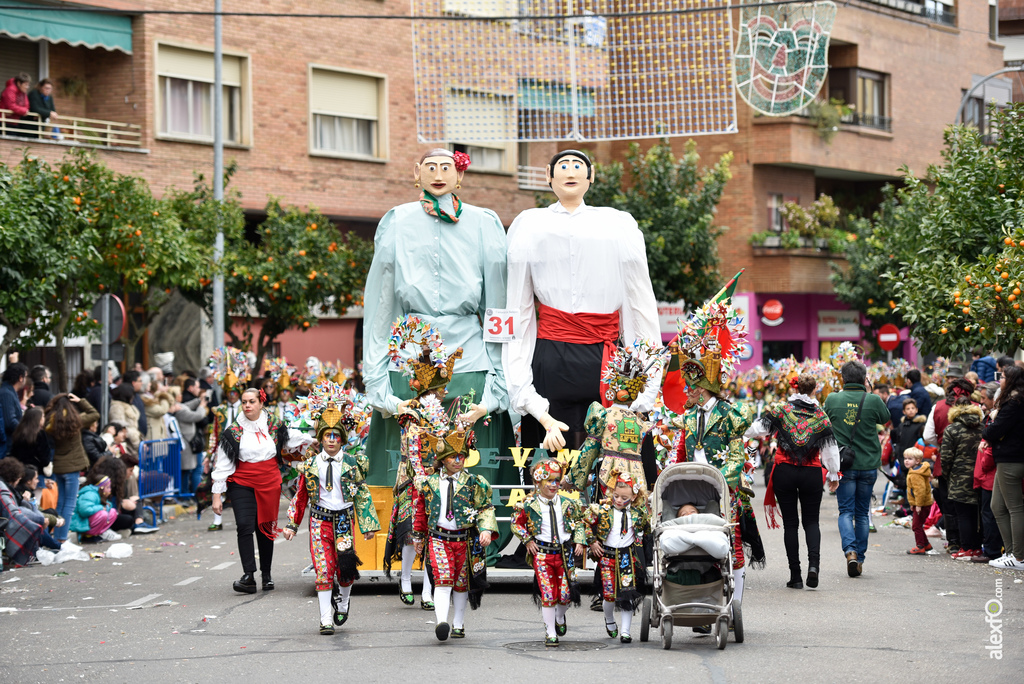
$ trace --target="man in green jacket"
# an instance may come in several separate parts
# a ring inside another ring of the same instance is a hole
[[[840,369],[844,385],[842,392],[829,394],[822,407],[832,423],[833,431],[839,447],[852,446],[856,454],[852,467],[842,473],[837,493],[839,516],[838,524],[849,577],[857,577],[862,573],[869,533],[869,513],[872,493],[881,461],[881,446],[877,436],[877,425],[890,426],[891,416],[884,402],[877,395],[867,392],[865,383],[867,370],[861,361],[848,361]]]

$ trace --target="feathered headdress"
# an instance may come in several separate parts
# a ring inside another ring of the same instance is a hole
[[[322,440],[323,434],[330,429],[338,430],[343,434],[343,439],[347,440],[350,431],[359,425],[353,414],[353,404],[351,395],[339,385],[328,380],[324,380],[316,385],[312,390],[307,400],[307,406],[314,420],[317,440]]]
[[[745,323],[727,301],[707,302],[685,321],[680,321],[677,339],[671,350],[678,360],[680,370],[688,386],[704,388],[715,394],[720,394],[723,384],[732,374],[740,359],[741,349],[747,334]]]
[[[282,356],[267,359],[264,364],[266,373],[272,378],[280,389],[291,389],[290,379],[297,369],[288,363],[286,358]]]
[[[451,379],[454,373],[455,360],[462,357],[463,351],[461,347],[453,353],[449,353],[437,329],[413,315],[407,315],[392,326],[388,352],[392,363],[410,378],[409,387],[420,396],[430,391],[444,387]],[[411,346],[419,349],[413,357],[402,352]]]

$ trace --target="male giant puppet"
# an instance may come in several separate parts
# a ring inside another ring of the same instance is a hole
[[[455,366],[445,407],[458,396],[474,393],[475,406],[462,418],[468,425],[488,413],[494,414],[488,426],[478,426],[475,431],[481,458],[511,443],[511,427],[506,413],[508,402],[499,344],[484,342],[480,320],[487,308],[502,308],[505,304],[505,232],[495,212],[463,203],[456,194],[470,161],[467,154],[434,148],[424,154],[414,168],[415,187],[422,187],[418,201],[395,206],[382,218],[375,235],[375,252],[365,287],[364,336],[364,382],[373,413],[367,449],[370,460],[369,483],[390,485],[387,472],[398,466],[401,428],[394,416],[407,408],[416,395],[400,372],[389,368],[389,340],[394,322],[410,313],[437,329],[446,346],[464,351]],[[401,599],[409,606],[413,603],[409,576],[414,556],[411,534],[395,546],[402,563]]]
[[[542,446],[553,451],[566,447],[578,449],[587,436],[584,425],[589,405],[596,401],[611,406],[601,385],[602,368],[606,366],[619,337],[628,345],[640,339],[656,345],[660,340],[657,306],[649,276],[644,239],[635,221],[628,213],[609,208],[587,206],[583,198],[594,179],[593,165],[586,155],[573,149],[556,154],[547,168],[547,179],[559,201],[549,207],[526,210],[515,219],[508,233],[508,308],[518,313],[520,337],[504,346],[503,355],[512,407],[523,415],[521,437],[524,448]],[[660,382],[660,373],[629,408],[642,411],[651,410]]]

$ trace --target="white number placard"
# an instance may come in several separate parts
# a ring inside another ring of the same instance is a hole
[[[517,311],[509,309],[486,309],[484,320],[484,342],[505,343],[518,338],[519,323]]]

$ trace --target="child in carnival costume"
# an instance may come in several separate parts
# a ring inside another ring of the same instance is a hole
[[[598,563],[598,570],[595,579],[601,595],[606,631],[610,638],[620,637],[621,643],[631,643],[630,628],[633,613],[643,599],[642,588],[646,581],[646,555],[644,551],[645,536],[651,533],[651,515],[647,506],[645,489],[628,473],[614,473],[615,480],[603,502],[591,504],[584,513],[584,519],[590,531],[591,553]],[[616,607],[620,608],[622,625],[621,636],[615,621],[614,612]]]
[[[723,377],[728,376],[738,359],[740,345],[746,333],[743,324],[729,304],[729,298],[717,296],[681,324],[680,334],[669,345],[687,388],[687,394],[695,404],[686,411],[678,422],[685,430],[685,437],[680,444],[679,462],[699,462],[712,464],[722,472],[732,492],[733,507],[731,519],[737,525],[733,551],[736,600],[741,602],[746,555],[754,566],[763,566],[765,560],[763,547],[750,501],[751,490],[747,487],[745,468],[747,460],[742,437],[751,424],[749,413],[722,398]]]
[[[546,631],[545,646],[558,647],[560,637],[567,633],[566,614],[570,603],[580,606],[580,591],[577,581],[576,556],[582,557],[586,547],[590,542],[588,529],[583,520],[581,508],[577,501],[559,493],[560,484],[566,474],[563,466],[555,460],[546,459],[533,464],[530,474],[536,488],[529,496],[515,505],[512,517],[512,531],[527,550],[527,562],[531,563],[535,572],[535,601],[539,599]]]
[[[392,327],[388,351],[392,363],[398,366],[409,379],[409,388],[416,393],[416,398],[404,404],[397,416],[401,431],[400,440],[401,456],[393,489],[394,501],[384,555],[384,571],[389,578],[393,561],[399,560],[401,564],[400,599],[406,606],[414,603],[411,581],[411,573],[416,554],[412,537],[415,492],[414,481],[417,477],[424,478],[432,472],[434,464],[427,451],[430,444],[430,429],[441,426],[431,424],[430,416],[424,412],[424,402],[429,398],[442,401],[446,394],[446,386],[452,378],[455,362],[464,351],[460,348],[449,354],[437,329],[415,316],[408,315],[397,321]],[[425,610],[433,610],[430,569],[425,563],[425,568],[420,607]],[[416,349],[416,355],[410,358],[408,350],[411,346]]]
[[[204,477],[196,491],[197,514],[212,504],[212,479],[210,475],[212,464],[212,455],[216,454],[223,431],[233,424],[241,412],[240,399],[241,391],[251,378],[251,369],[250,358],[244,351],[231,347],[221,347],[214,350],[207,364],[211,371],[213,377],[223,391],[223,401],[217,406],[210,409],[212,418],[207,451],[208,457],[204,465]],[[222,515],[215,513],[208,531],[219,531],[223,529]],[[221,496],[227,505],[226,494]]]
[[[325,381],[313,389],[309,398],[316,418],[316,444],[309,446],[306,459],[298,466],[299,475],[298,488],[288,507],[288,521],[284,534],[286,541],[294,538],[308,505],[310,512],[310,553],[315,567],[320,619],[320,634],[333,635],[335,626],[342,626],[348,618],[351,586],[359,576],[358,567],[361,563],[354,549],[353,517],[367,541],[372,539],[380,527],[369,490],[364,481],[366,455],[357,449],[345,449],[349,431],[357,427],[350,400],[338,384]]]
[[[465,637],[465,612],[468,604],[474,609],[479,607],[482,593],[487,588],[485,550],[498,534],[490,484],[484,477],[465,471],[465,462],[474,443],[474,436],[467,423],[445,416],[439,397],[425,397],[417,410],[421,416],[420,433],[421,457],[432,456],[437,469],[430,475],[416,477],[416,490],[413,535],[417,555],[427,550],[425,563],[433,580],[433,601],[436,619],[435,635],[439,641]],[[473,399],[466,397],[451,406],[452,413],[468,409]],[[450,603],[455,608],[450,625],[448,619]]]
[[[286,357],[276,357],[266,362],[267,372],[270,378],[275,382],[277,389],[277,401],[275,409],[279,419],[290,425],[294,422],[299,412],[298,407],[294,399],[294,393],[290,378],[296,373],[297,369],[288,363]]]
[[[602,382],[608,386],[606,397],[612,404],[607,409],[601,402],[593,402],[589,407],[585,421],[587,436],[578,458],[570,470],[570,482],[579,490],[586,492],[590,473],[600,457],[600,468],[597,474],[594,500],[601,498],[614,486],[616,473],[628,473],[646,494],[647,486],[640,451],[644,435],[651,429],[651,423],[629,408],[643,392],[651,378],[650,371],[660,372],[659,353],[646,341],[637,341],[630,347],[616,349],[602,376]]]

